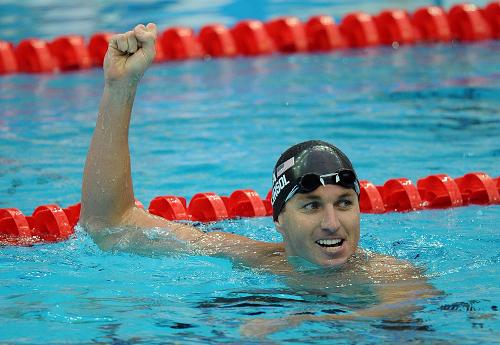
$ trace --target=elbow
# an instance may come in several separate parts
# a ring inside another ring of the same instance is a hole
[[[117,217],[115,213],[107,212],[100,211],[98,207],[89,207],[89,203],[82,200],[80,213],[79,222],[89,233],[98,232],[100,229],[116,227],[120,225],[120,217]]]
[[[101,250],[106,251],[112,251],[119,245],[121,237],[123,235],[121,231],[115,231],[120,229],[108,219],[101,217],[89,216],[88,214],[84,213],[82,208],[79,224],[89,235],[93,241]]]
[[[116,246],[116,241],[112,241],[110,237],[107,234],[107,227],[103,225],[101,226],[94,222],[90,222],[86,219],[80,219],[79,224],[86,232],[97,246],[104,251],[110,251]]]

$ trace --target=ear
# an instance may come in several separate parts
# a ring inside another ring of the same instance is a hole
[[[278,216],[278,220],[274,221],[275,226],[278,232],[282,234],[284,237],[284,231],[285,233],[282,223],[280,221],[281,216],[282,215]]]
[[[274,221],[275,226],[278,232],[283,236],[285,236],[285,229],[283,225],[283,220],[284,214],[286,210],[286,205],[284,205],[283,208],[279,214],[276,221]]]

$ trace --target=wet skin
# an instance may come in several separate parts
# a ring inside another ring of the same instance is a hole
[[[343,264],[357,251],[360,234],[360,215],[358,198],[354,190],[335,185],[324,185],[307,194],[297,194],[288,202],[275,223],[277,230],[283,235],[286,254],[293,262],[293,257],[299,257],[311,263],[321,267],[335,267]]]

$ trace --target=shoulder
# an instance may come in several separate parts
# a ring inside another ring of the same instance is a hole
[[[387,255],[370,252],[364,252],[367,256],[367,261],[368,269],[371,275],[380,279],[393,281],[394,280],[419,279],[423,277],[423,271],[408,261]]]

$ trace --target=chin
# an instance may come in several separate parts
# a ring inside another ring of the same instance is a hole
[[[348,260],[350,256],[346,257],[344,257],[332,259],[327,259],[317,263],[320,266],[326,268],[339,267],[345,264]]]
[[[328,268],[338,267],[346,264],[356,251],[356,247],[354,247],[346,243],[346,246],[339,252],[334,254],[322,253],[321,252],[317,253],[317,256],[311,258],[315,264],[321,267]]]

